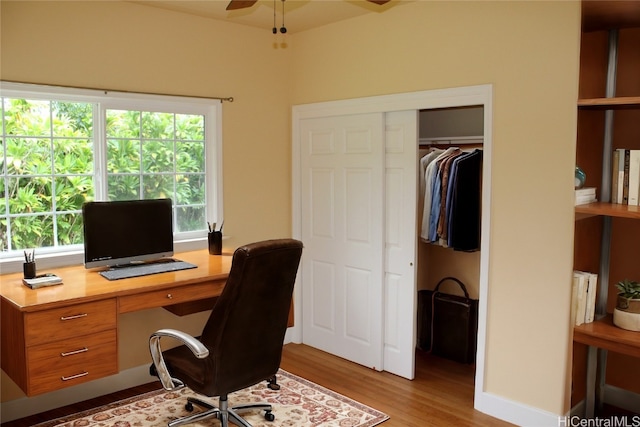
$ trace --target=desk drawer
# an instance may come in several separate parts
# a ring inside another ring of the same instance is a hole
[[[122,313],[130,312],[144,309],[161,307],[186,302],[220,296],[226,280],[220,280],[202,283],[169,288],[163,290],[147,292],[140,294],[124,296],[119,298],[119,312]]]
[[[31,347],[27,352],[29,375],[29,395],[39,394],[90,381],[118,373],[117,362],[118,358],[116,329],[111,330]]]
[[[27,347],[38,344],[50,342],[116,328],[116,299],[111,299],[75,305],[25,314],[25,339]]]

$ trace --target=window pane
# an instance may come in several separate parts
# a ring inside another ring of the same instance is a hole
[[[9,250],[8,239],[8,234],[7,225],[8,221],[6,216],[0,216],[0,251],[4,252]]]
[[[34,177],[32,178],[7,178],[8,197],[10,202],[9,214],[50,212],[52,210],[51,197],[51,177]]]
[[[52,215],[47,214],[43,215],[38,215],[10,217],[12,245],[12,249],[17,250],[53,246],[53,224]]]
[[[204,142],[186,142],[178,141],[176,144],[176,151],[177,155],[176,168],[176,172],[201,172],[205,170],[205,149]]]
[[[174,194],[174,175],[155,175],[145,174],[143,177],[143,199],[168,198],[175,199]]]
[[[142,137],[146,139],[174,139],[174,115],[169,113],[162,113],[142,112]]]
[[[0,176],[2,176],[6,173],[5,168],[5,146],[4,139],[0,140]]]
[[[190,207],[176,207],[176,232],[183,232],[201,230],[203,223],[206,223],[205,214],[205,208],[202,206],[194,206]]]
[[[58,234],[58,240],[57,245],[61,246],[66,245],[79,244],[83,243],[83,224],[81,211],[76,213],[69,213],[60,215],[56,215],[57,228]]]
[[[206,183],[205,175],[201,174],[187,174],[177,176],[176,204],[182,205],[205,204],[205,181]]]
[[[107,173],[117,173],[140,172],[140,142],[137,140],[127,140],[120,139],[116,140],[107,140]]]
[[[153,140],[151,141],[144,141],[142,144],[143,171],[147,173],[154,172],[173,172],[174,168],[174,160],[173,141],[159,141]]]
[[[204,139],[204,116],[198,115],[194,115],[176,114],[175,118],[176,120],[176,139],[186,140],[203,141]]]
[[[5,98],[4,107],[5,129],[6,135],[31,136],[50,136],[51,134],[49,101],[45,101]]]
[[[54,147],[54,173],[59,175],[64,174],[91,174],[93,170],[94,159],[93,154],[93,143],[91,140],[69,139],[55,139],[53,143]]]
[[[93,105],[86,103],[77,103],[52,101],[53,123],[53,136],[64,137],[83,137],[87,138],[93,136]]]
[[[136,200],[140,199],[140,175],[110,175],[108,178],[108,200],[116,201],[123,200]]]
[[[83,203],[94,199],[94,190],[92,176],[67,176],[65,177],[57,177],[55,181],[56,185],[56,211],[80,211]]]
[[[140,112],[136,111],[112,110],[107,110],[106,115],[106,133],[107,137],[126,138],[140,138]]]
[[[26,138],[14,139],[16,138],[7,138],[7,173],[11,175],[32,175],[51,174],[51,141],[48,139]]]

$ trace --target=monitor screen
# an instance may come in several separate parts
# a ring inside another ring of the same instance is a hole
[[[84,263],[86,268],[127,264],[151,260],[173,255],[173,237],[172,204],[171,199],[155,199],[151,200],[116,201],[110,202],[87,202],[82,207],[84,230]]]

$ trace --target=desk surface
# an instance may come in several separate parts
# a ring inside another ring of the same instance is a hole
[[[63,284],[33,290],[22,284],[22,273],[0,275],[0,366],[28,396],[45,393],[118,373],[118,339],[117,314],[159,307],[174,307],[174,314],[193,312],[194,304],[198,304],[195,311],[210,309],[214,304],[210,301],[219,296],[225,285],[232,263],[232,255],[209,255],[208,250],[178,253],[176,258],[195,264],[198,268],[111,281],[101,276],[98,269],[87,270],[82,265],[53,269],[48,271],[62,277]]]
[[[25,312],[37,311],[76,303],[93,301],[107,298],[124,296],[194,284],[215,280],[226,280],[231,267],[232,255],[210,255],[206,249],[197,251],[185,252],[175,254],[175,258],[195,264],[198,268],[111,281],[107,280],[99,274],[100,269],[86,269],[82,266],[74,266],[50,269],[46,272],[56,274],[63,279],[63,284],[33,290],[22,284],[22,273],[17,273],[0,276],[0,294],[2,298],[11,303],[20,311]]]

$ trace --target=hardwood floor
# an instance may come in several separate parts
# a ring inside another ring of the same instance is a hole
[[[386,372],[378,372],[304,345],[289,344],[284,347],[281,368],[388,414],[391,418],[380,427],[416,427],[435,426],[439,427],[456,426],[507,426],[512,425],[473,410],[473,393],[474,367],[453,362],[418,352],[416,360],[416,379],[410,381]],[[80,411],[100,406],[148,391],[160,388],[158,381],[147,384],[7,423],[3,423],[2,427],[25,427]]]

